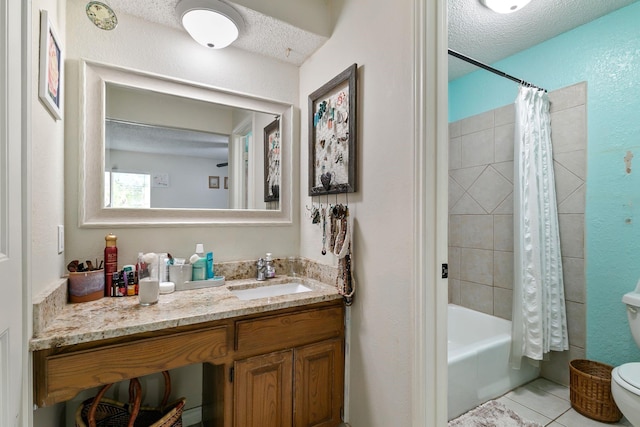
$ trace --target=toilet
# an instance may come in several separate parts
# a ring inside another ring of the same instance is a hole
[[[622,413],[633,426],[640,427],[640,362],[633,362],[624,364],[613,369],[611,381],[611,388],[614,401]],[[627,307],[627,312],[629,324],[632,334],[636,343],[640,346],[640,281],[635,291],[628,293],[623,296],[622,301]]]

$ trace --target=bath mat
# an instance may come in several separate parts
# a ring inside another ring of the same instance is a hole
[[[499,402],[492,400],[466,413],[455,419],[448,422],[448,427],[544,427],[537,423],[529,421],[523,419],[514,412]]]

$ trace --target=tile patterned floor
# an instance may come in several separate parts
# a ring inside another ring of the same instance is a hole
[[[571,408],[569,392],[569,388],[544,379],[539,378],[504,395],[496,400],[500,402],[515,412],[521,417],[548,427],[586,427],[609,426],[633,426],[624,418],[616,424],[601,423],[583,416]]]

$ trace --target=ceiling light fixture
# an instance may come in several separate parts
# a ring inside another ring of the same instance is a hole
[[[521,9],[527,5],[531,0],[480,0],[481,3],[488,8],[498,13],[505,14],[511,13]]]
[[[196,41],[200,44],[209,48],[216,49],[220,49],[228,46],[236,40],[243,28],[243,20],[239,13],[229,5],[218,0],[181,0],[176,7],[176,11],[184,28],[191,36]]]

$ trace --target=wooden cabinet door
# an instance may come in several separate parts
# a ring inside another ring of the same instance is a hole
[[[242,360],[234,363],[234,427],[292,427],[292,415],[293,349]]]
[[[341,423],[341,411],[343,402],[344,366],[343,345],[341,339],[334,339],[295,349],[294,427],[335,427]]]

